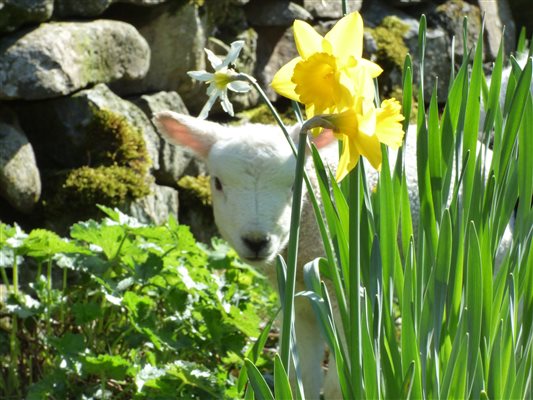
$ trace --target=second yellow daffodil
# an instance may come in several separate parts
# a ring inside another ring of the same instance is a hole
[[[304,21],[296,20],[293,25],[294,37],[299,55],[284,66],[276,73],[271,84],[274,90],[285,97],[295,100],[304,104],[306,109],[307,118],[323,113],[330,113],[344,109],[353,105],[353,100],[356,95],[362,95],[370,99],[374,99],[374,88],[372,79],[378,76],[382,71],[381,67],[370,61],[362,58],[363,40],[363,22],[359,13],[355,12],[345,16],[323,37]]]

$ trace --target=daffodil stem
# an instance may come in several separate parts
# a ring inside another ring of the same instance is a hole
[[[241,80],[250,83],[259,94],[269,109],[278,124],[282,130],[295,156],[297,155],[297,151],[294,142],[289,134],[287,129],[277,111],[271,102],[266,94],[261,87],[257,82],[256,79],[249,75],[244,73],[239,73],[233,78],[236,80]]]
[[[302,185],[304,173],[307,131],[302,127],[299,138],[297,155],[292,207],[291,213],[290,232],[287,259],[287,269],[283,310],[282,334],[281,339],[281,361],[286,370],[289,371],[290,361],[290,354],[291,332],[294,310],[294,297],[296,276],[299,233],[300,219],[302,196]]]

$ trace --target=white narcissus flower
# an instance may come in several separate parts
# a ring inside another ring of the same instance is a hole
[[[250,85],[246,82],[236,80],[237,72],[233,69],[229,67],[237,58],[241,50],[244,45],[244,41],[241,40],[231,43],[229,52],[226,57],[222,60],[208,49],[204,49],[215,72],[211,73],[206,71],[189,71],[188,75],[194,79],[208,83],[207,93],[209,98],[197,118],[205,119],[217,98],[219,97],[223,110],[232,116],[234,115],[233,106],[228,98],[227,89],[239,93],[247,93],[250,89]]]

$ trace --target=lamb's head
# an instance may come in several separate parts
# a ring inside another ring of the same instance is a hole
[[[272,262],[277,254],[283,250],[288,240],[295,164],[296,160],[288,144],[279,128],[272,126],[250,124],[236,127],[229,127],[168,111],[157,113],[154,120],[160,131],[173,143],[187,147],[205,161],[211,177],[212,198],[215,220],[221,234],[235,249],[241,258],[253,265],[263,266]]]

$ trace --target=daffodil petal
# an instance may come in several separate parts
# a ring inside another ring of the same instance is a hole
[[[362,135],[358,135],[356,143],[358,151],[365,157],[376,170],[380,170],[382,160],[381,145],[376,135],[370,136],[364,134],[360,134]]]
[[[187,74],[192,78],[199,81],[208,81],[212,79],[213,79],[214,74],[206,72],[207,71],[188,71]]]
[[[362,112],[357,114],[359,131],[362,133],[360,136],[372,137],[375,135],[376,125],[376,110],[373,104],[368,101],[364,101],[361,107]]]
[[[271,83],[271,87],[279,94],[292,100],[299,101],[299,97],[295,90],[296,84],[292,82],[292,78],[296,64],[303,59],[300,57],[296,57],[283,66],[275,75]]]
[[[360,154],[353,140],[347,136],[343,136],[342,141],[342,152],[339,161],[336,173],[336,181],[339,182],[356,166],[359,159]]]
[[[223,61],[210,50],[204,48],[204,50],[206,53],[209,61],[214,69],[217,70],[222,66]]]
[[[239,81],[231,81],[227,86],[228,89],[235,92],[241,93],[245,93],[249,91],[250,90],[250,86],[247,82]]]
[[[325,39],[329,42],[334,44],[334,55],[342,59],[347,59],[350,55],[354,55],[357,57],[361,57],[363,48],[363,22],[359,12],[353,12],[341,18],[325,36]]]
[[[371,78],[375,78],[380,75],[383,71],[383,69],[377,64],[376,64],[369,60],[362,58],[358,59],[359,66],[363,67],[370,76]]]
[[[379,141],[390,147],[397,149],[402,145],[404,134],[401,122],[405,119],[401,113],[401,106],[399,102],[394,99],[387,99],[382,102],[381,108],[377,110],[376,123],[376,134],[378,137]]]
[[[229,64],[233,63],[237,58],[244,45],[244,40],[239,40],[231,43],[230,48],[227,55],[223,61],[220,67],[225,67],[229,66]]]
[[[226,91],[221,91],[220,94],[220,100],[223,110],[231,116],[234,116],[234,112],[232,103],[229,100]]]
[[[219,91],[217,91],[210,95],[210,96],[208,100],[202,109],[198,117],[200,119],[206,119],[208,115],[208,114],[219,95]]]
[[[318,33],[314,29],[312,26],[305,22],[300,20],[295,20],[293,26],[294,37],[298,52],[302,58],[306,58],[314,53],[322,51],[322,41],[323,37]]]

